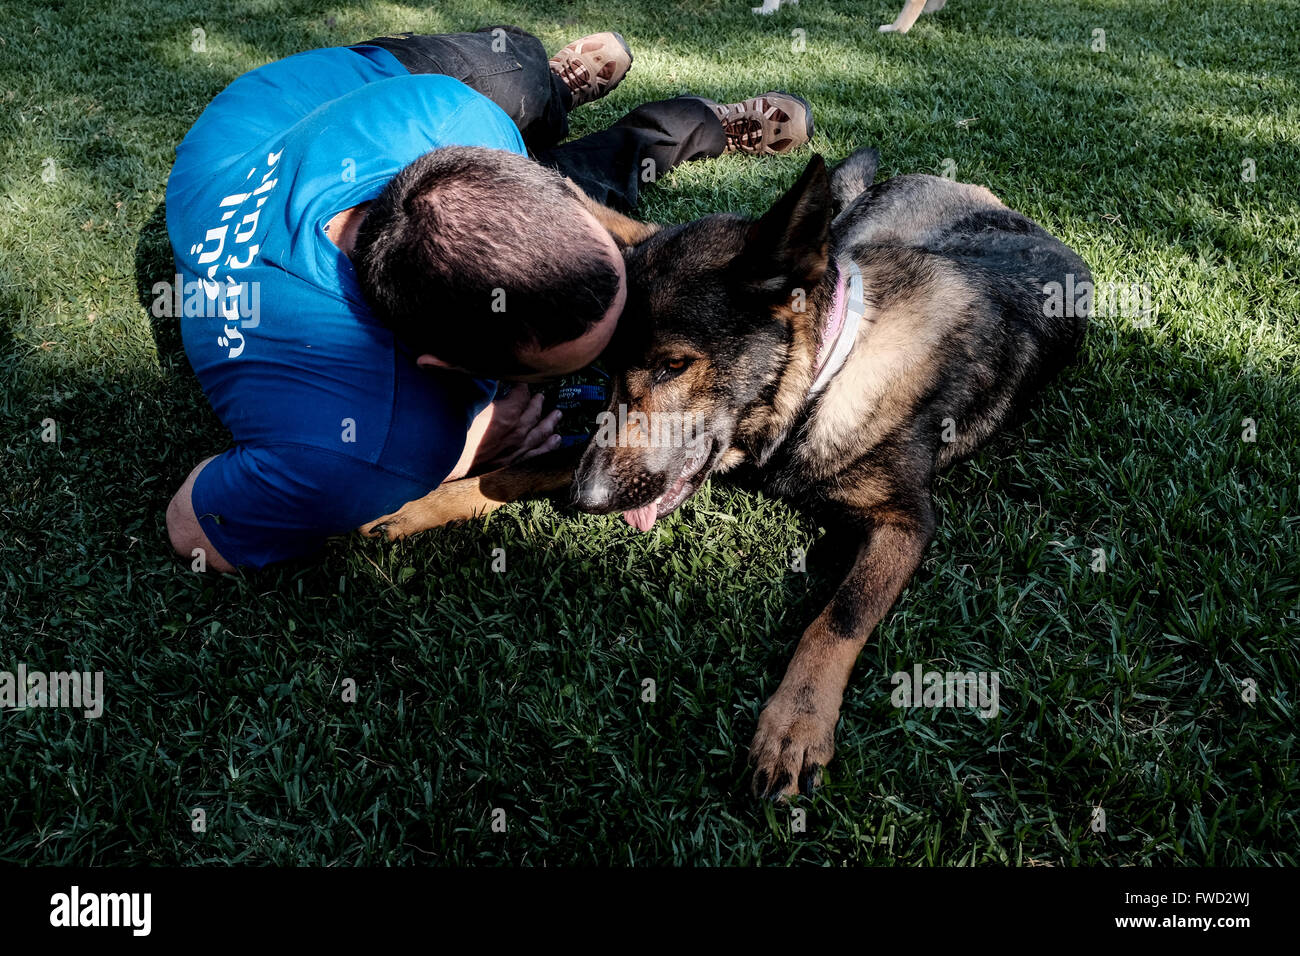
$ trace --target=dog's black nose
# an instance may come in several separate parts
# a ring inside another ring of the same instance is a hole
[[[598,514],[606,513],[612,510],[615,496],[615,485],[603,471],[592,469],[585,473],[579,472],[575,479],[572,500],[574,507],[581,511]]]

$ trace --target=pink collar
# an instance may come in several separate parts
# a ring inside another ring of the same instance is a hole
[[[843,270],[839,270],[829,320],[822,332],[816,355],[815,376],[820,373],[831,348],[838,338],[844,323],[846,312],[846,300],[847,280]]]
[[[819,393],[842,366],[852,348],[860,321],[865,313],[861,273],[855,262],[849,259],[837,260],[838,275],[829,318],[823,330],[816,354],[814,380],[809,393],[810,397]]]

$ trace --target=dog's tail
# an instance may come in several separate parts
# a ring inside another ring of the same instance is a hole
[[[879,163],[879,152],[873,148],[863,148],[856,151],[836,166],[831,172],[831,186],[834,199],[834,213],[838,213],[852,204],[857,197],[872,185]]]

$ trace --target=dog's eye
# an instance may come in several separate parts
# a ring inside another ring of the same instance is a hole
[[[668,360],[661,364],[654,377],[656,384],[669,380],[680,374],[691,364],[692,360],[688,358],[675,358]]]

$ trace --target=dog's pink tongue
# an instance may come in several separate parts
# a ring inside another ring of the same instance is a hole
[[[633,527],[642,532],[648,532],[654,525],[657,515],[657,506],[653,502],[640,508],[623,512],[624,519]]]

